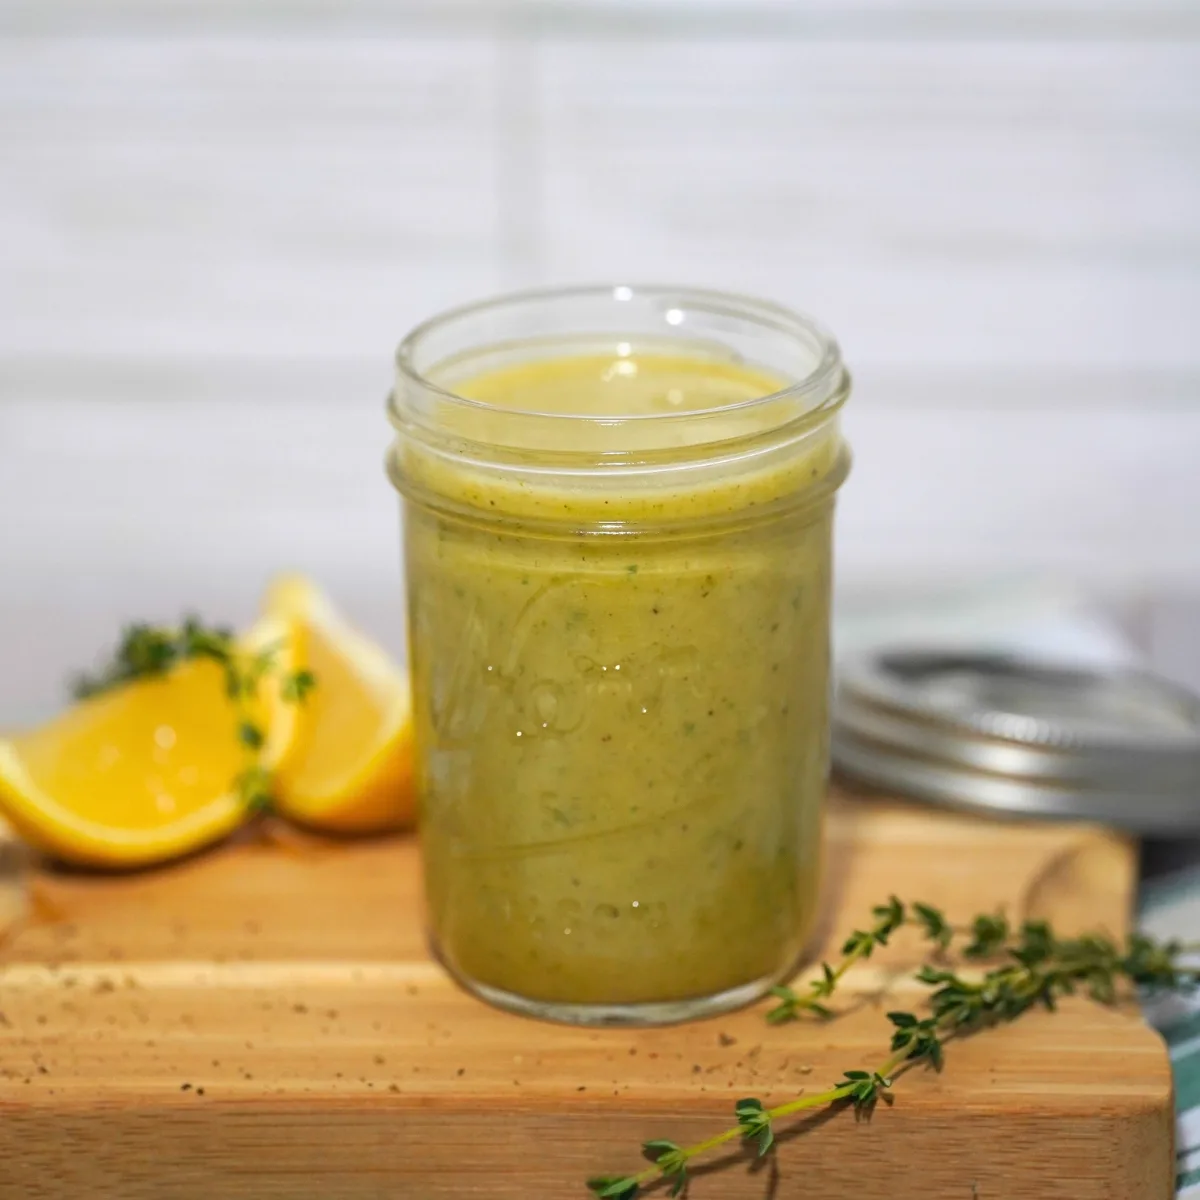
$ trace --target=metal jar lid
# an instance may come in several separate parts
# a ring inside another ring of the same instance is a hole
[[[963,809],[1099,821],[1145,834],[1200,830],[1200,698],[1145,672],[1056,666],[1011,656],[897,649],[859,658],[841,666],[834,712],[833,755],[835,766],[849,777],[918,798]]]

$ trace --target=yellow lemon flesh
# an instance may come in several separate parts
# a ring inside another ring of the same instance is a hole
[[[316,683],[302,704],[293,707],[294,732],[273,773],[273,798],[280,813],[311,828],[338,833],[365,833],[405,827],[413,822],[415,805],[413,774],[411,699],[408,680],[382,649],[349,625],[315,586],[300,577],[287,577],[274,583],[267,595],[268,618],[289,625],[294,667],[311,670]]]
[[[247,765],[246,749],[238,741],[236,715],[226,695],[222,669],[209,661],[192,661],[163,676],[128,683],[83,701],[43,727],[0,741],[0,812],[29,843],[60,860],[84,865],[134,867],[178,857],[225,836],[247,817],[233,783]]]

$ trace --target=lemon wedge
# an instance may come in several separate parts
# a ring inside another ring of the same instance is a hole
[[[90,866],[137,867],[178,857],[225,837],[250,815],[235,783],[248,766],[246,747],[240,742],[222,668],[210,660],[194,658],[161,675],[124,683],[83,701],[39,728],[0,741],[0,813],[29,844],[63,861]],[[296,720],[282,707],[271,715],[271,729],[258,761],[266,769],[288,750]],[[287,628],[268,621],[257,626],[246,639],[250,649],[273,645],[279,660],[289,657]]]
[[[317,682],[302,704],[290,707],[294,730],[282,741],[287,746],[273,769],[273,797],[280,814],[317,830],[339,833],[366,833],[410,826],[415,812],[412,741],[412,711],[408,680],[381,648],[347,623],[317,586],[299,576],[286,576],[270,586],[265,603],[269,620],[290,626],[291,655],[295,668],[309,670]],[[270,740],[274,741],[273,718]]]

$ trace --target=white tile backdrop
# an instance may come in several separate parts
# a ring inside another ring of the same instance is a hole
[[[1172,617],[1146,639],[1169,666],[1178,614],[1200,589],[1200,5],[1132,0],[1037,4],[710,0],[495,0],[197,3],[0,0],[0,724],[50,708],[65,667],[85,661],[125,617],[172,614],[187,603],[228,618],[244,618],[266,573],[290,565],[312,570],[388,642],[401,641],[396,515],[381,469],[390,350],[407,325],[437,307],[518,285],[617,277],[695,282],[759,292],[816,312],[839,332],[859,383],[848,421],[858,461],[840,513],[839,557],[845,592],[1055,575],[1117,597],[1167,597]]]

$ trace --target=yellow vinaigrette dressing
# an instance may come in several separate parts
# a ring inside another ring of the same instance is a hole
[[[436,438],[415,401],[400,416],[391,472],[407,498],[405,536],[422,839],[429,934],[438,954],[460,981],[496,1002],[561,1019],[605,1022],[673,1019],[750,1000],[789,971],[811,929],[817,904],[828,731],[831,496],[846,467],[835,422],[798,411],[795,397],[775,402],[791,381],[708,343],[622,338],[524,340],[445,357],[422,373],[438,407]]]

